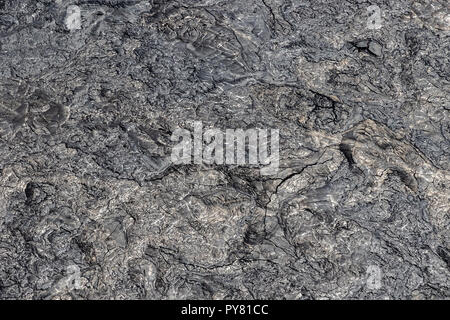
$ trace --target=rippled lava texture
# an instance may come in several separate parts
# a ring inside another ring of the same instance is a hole
[[[446,0],[391,1],[337,0],[141,0],[0,0],[0,299],[448,299],[450,283],[450,180],[449,51],[450,11]],[[178,127],[192,130],[193,121],[202,121],[204,128],[271,128],[280,130],[280,167],[277,174],[264,177],[256,166],[174,164],[170,161],[172,132]],[[69,30],[65,21],[69,4],[81,8],[81,29]],[[377,4],[382,14],[381,29],[368,26],[368,6]]]

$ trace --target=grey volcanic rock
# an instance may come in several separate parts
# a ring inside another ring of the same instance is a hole
[[[450,299],[450,82],[449,53],[450,12],[447,0],[389,1],[197,0],[0,0],[0,299],[414,299]],[[175,164],[169,159],[174,145],[171,136],[178,127],[192,131],[194,121],[201,121],[204,128],[254,128],[279,129],[280,166],[277,174],[262,176],[258,167],[217,164]],[[372,4],[380,7],[381,19],[374,21],[366,9]]]

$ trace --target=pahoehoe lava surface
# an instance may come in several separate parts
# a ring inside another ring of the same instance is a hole
[[[0,299],[450,299],[450,137],[449,96],[450,9],[446,0],[386,0],[382,1],[334,0],[0,0]],[[255,166],[179,164],[171,163],[172,133],[177,127],[191,130],[193,121],[201,121],[205,128],[279,128],[279,171],[266,177]],[[381,26],[372,29],[368,7],[376,5],[381,11]],[[68,18],[69,6],[80,8],[81,24],[75,24],[76,11]]]

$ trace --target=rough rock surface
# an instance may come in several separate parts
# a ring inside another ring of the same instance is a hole
[[[13,0],[0,0],[0,299],[269,299],[450,299],[450,85],[449,51],[450,12],[447,0],[346,0]],[[263,177],[255,167],[201,164],[175,165],[169,161],[172,148],[171,133],[178,127],[192,129],[192,121],[201,121],[206,128],[275,128],[280,130],[280,169],[276,175]],[[368,6],[377,5],[381,13],[381,28],[371,28]]]

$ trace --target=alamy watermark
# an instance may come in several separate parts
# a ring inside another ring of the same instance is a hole
[[[367,7],[368,18],[367,19],[367,28],[373,30],[380,29],[382,26],[381,10],[379,6],[375,5],[370,5],[372,6]]]
[[[172,148],[171,161],[175,164],[197,164],[240,165],[238,166],[250,165],[259,166],[261,175],[272,175],[278,173],[279,163],[279,129],[231,129],[221,130],[213,128],[208,129],[203,132],[203,124],[199,121],[195,121],[193,127],[193,133],[186,129],[178,128],[172,133],[171,140],[178,143]]]
[[[367,288],[371,290],[376,290],[380,289],[382,285],[381,281],[382,277],[382,273],[380,267],[375,265],[369,265],[366,271],[367,278],[366,281]]]
[[[71,31],[81,29],[81,9],[76,5],[71,5],[67,8],[66,12],[65,23],[67,29]]]

